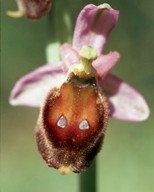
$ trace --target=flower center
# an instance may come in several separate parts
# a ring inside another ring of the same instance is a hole
[[[80,59],[80,63],[76,64],[72,66],[72,72],[79,77],[82,78],[86,79],[91,77],[95,77],[95,70],[92,65],[93,59],[94,61],[97,57],[97,54],[95,49],[91,47],[87,46],[84,46],[79,52]]]

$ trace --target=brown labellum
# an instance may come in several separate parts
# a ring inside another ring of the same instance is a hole
[[[82,79],[75,75],[71,75],[71,76],[67,81],[63,83],[61,87],[50,91],[47,97],[44,105],[41,110],[37,125],[36,132],[36,138],[39,150],[43,158],[49,166],[54,168],[59,169],[62,174],[66,174],[71,171],[78,173],[83,171],[90,166],[92,161],[95,156],[100,150],[104,135],[108,117],[108,109],[107,104],[105,98],[99,90],[96,84],[96,81],[94,77],[87,79]]]

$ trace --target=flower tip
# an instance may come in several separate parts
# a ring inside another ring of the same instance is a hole
[[[15,94],[14,94],[13,90],[12,90],[8,101],[10,105],[15,106],[16,106],[16,99],[13,98],[15,98]]]
[[[15,104],[14,99],[13,101],[10,97],[9,102],[9,104],[13,106],[15,106]]]
[[[116,51],[111,52],[109,53],[113,53],[116,59],[119,60],[120,58],[120,53]]]
[[[6,14],[7,15],[14,18],[20,18],[25,15],[24,14],[22,11],[18,10],[16,11],[7,11]]]
[[[22,103],[20,99],[20,96],[19,98],[15,96],[10,96],[9,100],[9,104],[13,106],[27,106],[23,104]]]
[[[100,9],[112,9],[112,8],[108,3],[104,3],[98,6]]]
[[[150,110],[146,102],[145,105],[142,109],[141,107],[141,115],[139,119],[137,120],[140,121],[144,121],[148,119],[150,115]]]
[[[132,110],[132,119],[129,120],[131,121],[135,121],[133,122],[137,121],[135,122],[140,122],[144,121],[148,119],[150,115],[150,109],[146,101],[142,95],[140,95],[140,103],[139,103],[135,105],[134,106],[134,114]],[[138,99],[139,101],[139,96]]]
[[[21,106],[23,104],[20,104],[20,99],[17,98],[13,96],[10,96],[9,100],[9,104],[13,106]],[[19,100],[19,101],[18,102],[18,100]]]
[[[105,9],[109,10],[109,11],[115,18],[116,22],[117,22],[119,15],[119,11],[112,8],[108,3],[105,3],[100,5],[97,7],[101,9]]]
[[[72,170],[71,171],[71,166],[63,166],[59,168],[60,173],[62,174],[60,175],[65,175],[69,174]]]

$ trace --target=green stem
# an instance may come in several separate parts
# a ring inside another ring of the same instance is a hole
[[[96,192],[96,162],[94,162],[90,168],[85,172],[80,174],[79,178],[80,180],[80,190],[78,191],[83,192]]]
[[[63,1],[54,1],[52,7],[51,11],[50,12],[49,20],[50,34],[51,40],[55,42],[59,42],[61,44],[65,42],[70,42],[71,37],[72,33],[72,23],[70,13],[68,9],[67,2],[67,0]]]

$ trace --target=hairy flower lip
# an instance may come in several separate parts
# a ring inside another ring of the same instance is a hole
[[[89,79],[82,79],[75,75],[71,73],[66,81],[62,84],[60,88],[51,90],[48,95],[40,113],[36,129],[36,138],[38,146],[39,151],[49,167],[57,168],[63,174],[67,174],[67,171],[72,171],[76,173],[80,173],[89,167],[93,159],[100,149],[103,141],[104,136],[108,118],[108,106],[105,97],[100,93],[98,88],[96,84],[96,79],[93,77]]]

